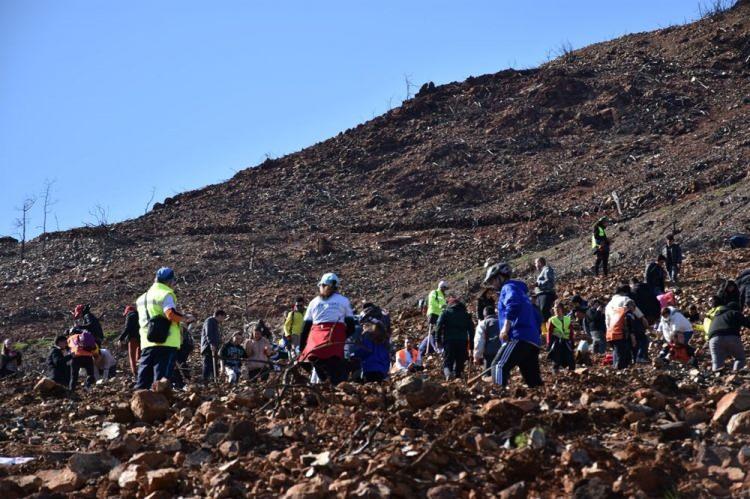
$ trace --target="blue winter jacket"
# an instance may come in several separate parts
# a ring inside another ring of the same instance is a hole
[[[387,374],[390,368],[390,342],[386,341],[380,344],[376,344],[366,335],[362,335],[361,343],[357,346],[354,355],[361,360],[362,373],[375,372]]]
[[[516,280],[509,280],[502,287],[499,293],[498,306],[498,321],[501,331],[506,319],[511,322],[509,335],[510,339],[529,342],[541,346],[541,324],[538,316],[535,312],[529,297],[528,287],[523,282]]]

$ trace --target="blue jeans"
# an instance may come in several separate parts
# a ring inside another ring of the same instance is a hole
[[[629,340],[622,339],[620,340],[612,341],[611,344],[613,348],[613,367],[616,369],[623,369],[629,367],[632,363],[632,348]]]
[[[634,355],[636,361],[648,361],[649,359],[648,351],[650,342],[648,337],[645,333],[641,333],[643,334],[636,335],[636,345],[633,352],[633,357]]]
[[[135,389],[150,389],[154,381],[164,378],[170,379],[171,375],[177,348],[164,346],[154,346],[142,350],[139,365]]]

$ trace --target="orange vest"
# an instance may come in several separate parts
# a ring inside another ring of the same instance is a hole
[[[627,325],[627,320],[626,316],[627,312],[627,308],[623,307],[618,307],[615,312],[614,319],[611,323],[610,326],[606,332],[606,341],[609,342],[616,341],[624,339]]]
[[[407,353],[406,349],[402,349],[397,352],[397,356],[400,366],[408,366],[407,357]],[[412,349],[410,352],[412,363],[416,365],[421,365],[421,360],[420,355],[418,350]]]

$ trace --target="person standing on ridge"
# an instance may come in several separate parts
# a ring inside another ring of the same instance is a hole
[[[347,369],[344,357],[344,345],[346,338],[354,333],[355,326],[354,315],[349,299],[340,294],[339,289],[340,282],[338,276],[333,273],[325,273],[318,283],[319,295],[310,302],[304,316],[304,324],[300,339],[300,347],[302,351],[298,360],[312,364],[320,380],[324,381],[330,378],[332,385],[343,382],[347,375]]]
[[[176,282],[174,272],[170,267],[162,267],[157,271],[154,283],[136,302],[140,325],[141,355],[135,389],[150,389],[154,381],[164,378],[171,379],[174,360],[181,343],[181,335],[180,322],[188,324],[195,320],[191,314],[184,314],[178,311],[176,295],[173,289]]]
[[[554,271],[547,263],[545,257],[540,257],[535,260],[535,267],[539,274],[536,280],[536,287],[535,292],[540,310],[544,321],[548,321],[552,314],[552,308],[556,298],[555,287],[555,276]]]
[[[532,305],[526,284],[520,281],[511,279],[512,270],[509,264],[503,262],[494,265],[487,270],[484,284],[498,291],[498,319],[500,327],[500,337],[503,344],[492,362],[493,379],[496,384],[507,386],[512,368],[518,366],[525,382],[530,387],[543,385],[539,368],[539,352],[541,344],[541,317]]]
[[[666,239],[666,244],[662,250],[662,254],[666,259],[666,267],[671,284],[675,284],[677,281],[683,258],[681,248],[679,244],[675,243],[673,234],[669,234]]]
[[[608,220],[607,217],[601,217],[596,223],[593,228],[592,241],[592,248],[596,257],[594,268],[595,275],[598,276],[600,266],[602,267],[603,275],[608,276],[609,265],[610,243],[606,233],[606,228]]]
[[[201,342],[200,351],[203,361],[203,368],[202,373],[203,381],[206,382],[218,376],[218,359],[219,349],[221,342],[221,325],[226,318],[226,313],[220,309],[216,309],[213,314],[204,321],[201,333]]]

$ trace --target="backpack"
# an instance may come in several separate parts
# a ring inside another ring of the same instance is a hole
[[[498,319],[494,317],[484,318],[485,324],[484,332],[485,336],[485,349],[484,354],[486,357],[495,356],[500,349],[499,324]]]
[[[621,340],[626,338],[627,322],[627,308],[623,307],[618,307],[615,311],[614,319],[611,323],[606,332],[606,341],[609,342]]]
[[[83,330],[82,332],[78,334],[76,341],[77,346],[86,351],[90,352],[94,352],[97,347],[97,343],[95,338],[93,334],[87,330]]]

